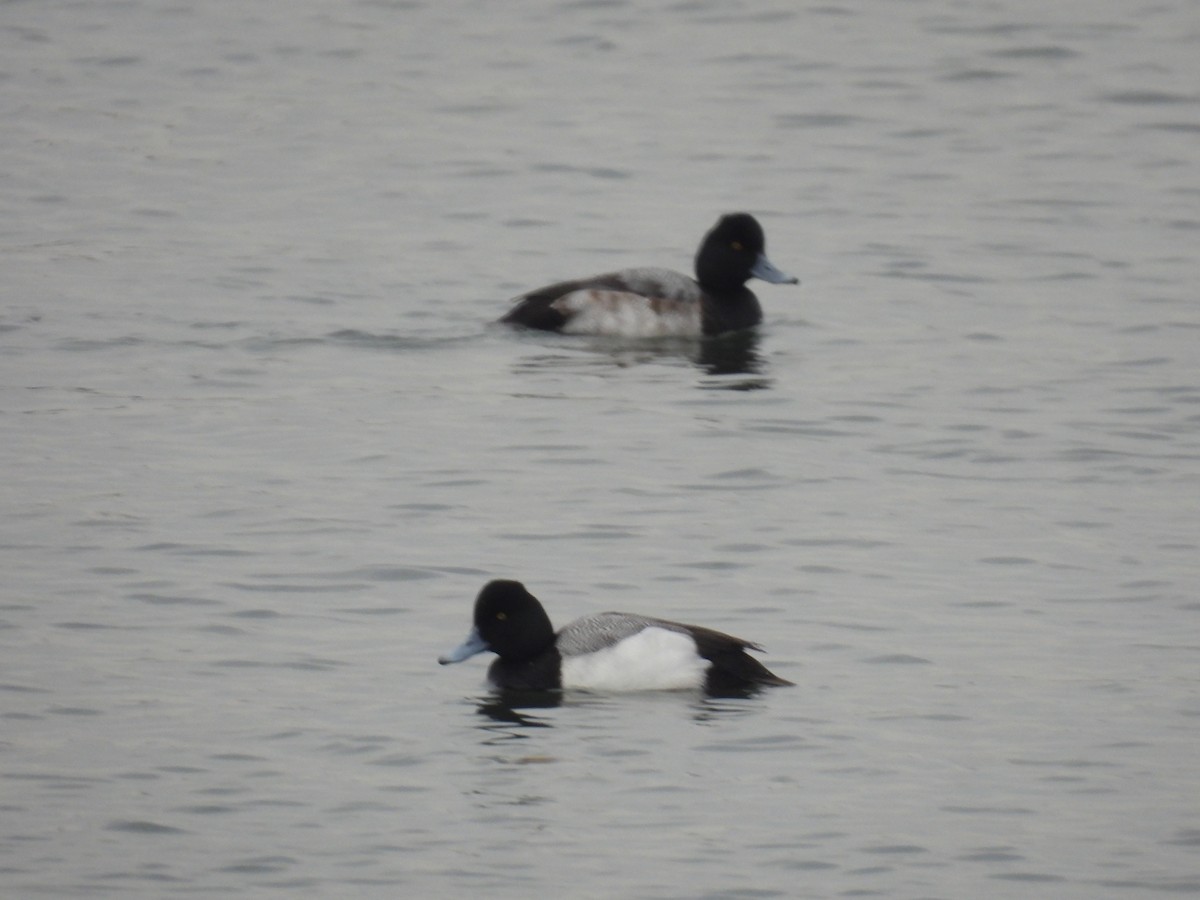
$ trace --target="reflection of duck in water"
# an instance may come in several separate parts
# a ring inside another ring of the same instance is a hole
[[[747,329],[700,340],[689,338],[665,338],[630,341],[610,336],[585,337],[579,344],[572,340],[569,351],[561,342],[548,349],[522,356],[513,362],[513,370],[519,373],[546,370],[594,373],[614,367],[627,368],[650,364],[687,361],[711,376],[754,375],[764,374],[768,361],[758,352],[762,337],[758,329]],[[749,381],[714,385],[735,389],[755,389],[769,386],[769,380],[764,377]]]
[[[762,309],[755,295],[745,285],[752,276],[776,284],[797,284],[799,280],[775,268],[765,255],[765,236],[759,223],[748,213],[725,214],[703,239],[695,259],[696,280],[666,268],[629,269],[550,285],[517,297],[513,308],[500,320],[505,323],[572,334],[609,335],[628,337],[700,337],[753,327],[762,321]]]
[[[489,681],[497,688],[530,691],[570,688],[613,691],[704,689],[712,694],[761,685],[790,685],[746,653],[747,649],[761,650],[756,644],[710,629],[635,614],[608,612],[577,619],[556,633],[541,603],[517,581],[496,580],[485,585],[475,603],[474,626],[463,644],[438,660],[443,664],[456,663],[488,650],[498,655],[488,670]]]

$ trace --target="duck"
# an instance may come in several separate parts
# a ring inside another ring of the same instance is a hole
[[[740,212],[722,215],[702,240],[695,258],[695,279],[666,268],[632,268],[553,284],[523,294],[512,301],[513,306],[499,321],[517,327],[570,334],[630,337],[706,337],[752,328],[762,322],[762,310],[756,295],[745,286],[751,277],[775,284],[799,284],[799,280],[775,267],[766,256],[764,230],[750,213]]]
[[[486,651],[497,654],[487,673],[491,686],[501,690],[532,691],[584,690],[610,692],[700,689],[713,696],[755,689],[761,686],[788,686],[794,683],[776,675],[745,651],[763,651],[758,644],[714,630],[649,616],[619,612],[606,612],[578,618],[556,632],[541,602],[519,580],[498,579],[487,582],[475,600],[473,626],[464,642],[437,660],[442,665],[456,664]]]

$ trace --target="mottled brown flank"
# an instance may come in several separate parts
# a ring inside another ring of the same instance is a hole
[[[589,307],[598,308],[608,311],[617,311],[623,306],[631,302],[649,300],[634,292],[605,289],[591,289],[582,291],[576,291],[566,295],[554,304],[566,308],[573,308],[582,311]],[[570,298],[570,302],[563,302]]]
[[[599,307],[609,311],[616,311],[630,302],[644,302],[651,311],[657,315],[686,314],[695,303],[692,298],[650,297],[630,291],[592,289],[584,291],[577,291],[560,298],[553,305],[561,309],[568,309],[572,307],[582,310],[589,306]],[[572,298],[570,302],[565,302],[568,297]]]
[[[695,305],[695,300],[688,298],[656,297],[647,297],[648,302],[652,310],[658,315],[677,314],[686,314],[690,308]]]
[[[587,292],[589,296],[589,301],[610,310],[615,310],[625,303],[628,303],[631,297],[639,296],[627,291],[607,290],[596,289]]]

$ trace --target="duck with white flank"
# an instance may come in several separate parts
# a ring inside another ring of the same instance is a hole
[[[746,212],[723,215],[703,239],[695,259],[696,280],[665,268],[635,268],[555,284],[521,295],[500,322],[529,328],[575,334],[633,337],[698,337],[751,328],[762,322],[762,309],[754,293],[745,286],[752,276],[775,284],[796,284],[799,280],[777,269],[765,256],[765,236],[757,220]]]
[[[745,652],[762,649],[754,643],[710,629],[635,614],[610,612],[583,617],[555,632],[541,603],[519,581],[493,580],[479,593],[474,610],[474,625],[464,643],[438,660],[441,664],[457,663],[488,650],[498,655],[489,668],[488,679],[495,688],[521,690],[581,689],[603,691],[630,691],[702,689],[713,694],[750,689],[760,685],[791,685]]]

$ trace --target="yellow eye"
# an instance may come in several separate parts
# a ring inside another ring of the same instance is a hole
[[[741,252],[744,248],[740,241],[734,241],[731,246],[733,250]]]
[[[496,618],[501,621],[505,621],[507,618],[507,614],[503,612],[499,612],[496,614]]]

